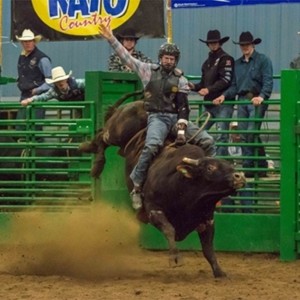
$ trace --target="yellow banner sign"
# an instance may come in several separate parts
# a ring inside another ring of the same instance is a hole
[[[119,27],[130,19],[137,10],[140,4],[141,0],[117,0],[113,1],[109,0],[50,0],[46,1],[36,0],[32,0],[32,5],[35,12],[44,23],[49,27],[59,32],[76,36],[81,36],[96,35],[98,32],[98,25],[101,23],[111,23],[112,29]]]
[[[12,28],[11,37],[13,41],[16,35],[20,35],[24,29],[29,29],[37,34],[41,34],[43,38],[50,41],[63,40],[84,40],[93,39],[98,36],[98,25],[102,23],[109,23],[116,34],[126,28],[134,28],[137,33],[141,36],[160,38],[165,37],[164,26],[164,0],[12,0]]]

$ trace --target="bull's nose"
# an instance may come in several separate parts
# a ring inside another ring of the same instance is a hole
[[[239,189],[245,186],[246,182],[246,178],[243,172],[235,172],[233,175],[234,188],[237,189]]]

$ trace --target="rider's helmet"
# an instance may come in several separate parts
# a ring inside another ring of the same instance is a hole
[[[176,64],[176,66],[180,58],[180,51],[176,44],[170,43],[165,43],[163,44],[162,44],[159,50],[158,55],[159,60],[161,59],[163,55],[171,55],[175,57]]]

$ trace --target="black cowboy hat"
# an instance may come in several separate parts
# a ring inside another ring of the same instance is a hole
[[[255,45],[261,43],[262,40],[259,38],[254,39],[252,34],[248,31],[247,32],[243,32],[241,33],[239,38],[239,42],[235,42],[233,41],[234,44],[245,45],[249,44],[253,44]]]
[[[116,36],[118,40],[126,38],[133,39],[137,41],[140,37],[137,36],[135,30],[132,28],[127,28],[125,29],[121,32],[117,34],[116,35]]]
[[[207,34],[207,40],[198,39],[202,42],[207,43],[205,44],[219,42],[221,45],[229,40],[229,37],[228,36],[221,38],[221,34],[220,34],[219,30],[209,30]]]

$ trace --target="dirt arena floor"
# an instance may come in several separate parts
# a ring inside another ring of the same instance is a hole
[[[8,243],[0,247],[0,300],[36,299],[43,300],[54,299],[63,300],[126,299],[193,300],[197,299],[206,300],[224,299],[233,300],[253,300],[300,299],[300,261],[285,263],[280,261],[278,255],[272,254],[217,253],[220,264],[227,274],[226,278],[214,279],[208,264],[200,252],[191,251],[183,252],[184,266],[176,268],[169,268],[167,251],[153,251],[143,250],[138,247],[138,237],[139,225],[128,213],[105,207],[100,207],[90,212],[49,213],[37,212],[29,212],[16,214],[9,229]]]

